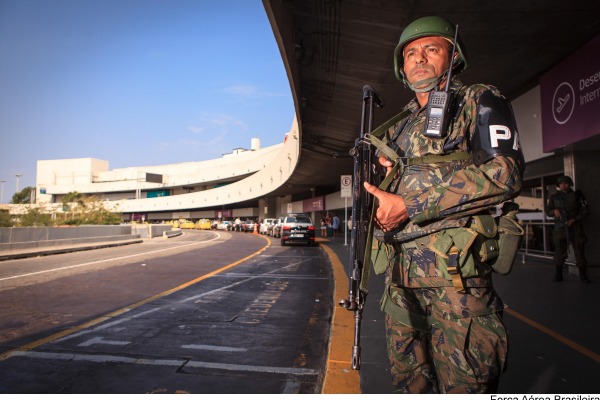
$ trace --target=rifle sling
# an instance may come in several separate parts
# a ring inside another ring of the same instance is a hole
[[[380,190],[386,191],[400,168],[407,166],[428,164],[473,159],[470,153],[462,151],[440,155],[429,155],[413,158],[399,157],[395,151],[379,138],[390,127],[405,118],[412,114],[407,108],[378,127],[368,135],[370,142],[384,155],[395,162],[393,168],[386,176],[379,186]],[[365,246],[362,271],[360,285],[360,290],[366,294],[368,293],[368,286],[370,271],[372,243],[373,244],[374,215],[377,203],[376,199],[374,199],[371,210]]]

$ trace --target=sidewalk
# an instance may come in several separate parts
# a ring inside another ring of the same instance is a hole
[[[378,276],[372,273],[369,279],[369,294],[366,299],[361,326],[361,337],[362,357],[360,373],[360,388],[362,394],[392,394],[391,378],[389,364],[387,355],[384,325],[384,314],[379,308],[379,300],[384,287],[384,275]],[[346,246],[343,234],[336,238],[319,239],[319,242],[333,250],[344,265],[347,272],[350,261],[349,238]],[[349,313],[351,312],[336,306],[343,312]],[[347,346],[352,346],[352,342],[348,342]],[[347,298],[347,288],[345,292]]]

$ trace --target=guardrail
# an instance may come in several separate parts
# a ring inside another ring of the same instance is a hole
[[[524,220],[526,221],[522,221],[525,232],[523,241],[519,250],[522,256],[522,263],[525,263],[525,257],[534,257],[552,260],[554,256],[553,246],[551,246],[552,235],[552,231],[554,228],[554,221]],[[569,257],[564,264],[575,265],[574,260],[570,258],[574,251],[569,251]]]

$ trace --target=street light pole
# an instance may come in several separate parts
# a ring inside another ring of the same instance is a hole
[[[16,193],[20,192],[19,191],[20,176],[21,178],[23,174],[19,173],[17,173],[16,175],[15,173],[16,181]]]
[[[0,180],[0,204],[3,204],[3,189],[4,183],[7,181],[3,180]]]

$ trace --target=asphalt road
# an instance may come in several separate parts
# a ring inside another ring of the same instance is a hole
[[[240,233],[190,231],[177,238],[151,240],[129,246],[2,262],[0,270],[0,393],[319,393],[323,380],[331,321],[333,278],[325,253],[317,247],[291,246],[282,247],[263,236]]]

